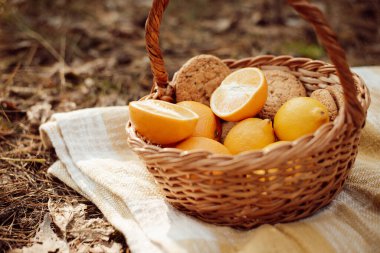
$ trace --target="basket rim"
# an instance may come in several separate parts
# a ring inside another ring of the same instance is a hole
[[[205,158],[213,160],[216,159],[230,163],[236,160],[241,160],[247,158],[261,158],[270,155],[283,157],[297,149],[305,150],[304,154],[316,151],[317,152],[323,149],[323,145],[311,145],[317,142],[322,141],[327,142],[332,140],[335,136],[327,135],[337,129],[344,130],[348,116],[346,112],[346,104],[344,104],[335,120],[327,123],[323,125],[314,132],[303,136],[293,141],[279,145],[270,149],[249,150],[235,155],[230,155],[214,154],[206,150],[196,150],[186,151],[171,147],[163,147],[149,142],[137,133],[129,120],[126,126],[126,130],[128,134],[128,141],[132,147],[131,142],[140,142],[145,148],[134,148],[137,150],[150,149],[160,153],[167,152],[183,158],[201,154],[205,154]],[[284,55],[276,57],[272,55],[263,55],[262,57],[267,57],[274,58],[274,60],[285,59],[288,61],[293,61],[297,67],[295,69],[302,69],[309,72],[326,72],[336,73],[335,65],[319,60],[313,60],[308,58],[294,57],[288,55]],[[365,112],[367,111],[370,103],[370,98],[368,89],[363,79],[355,73],[352,73],[358,83],[364,89],[358,98]],[[239,68],[242,64],[246,64],[256,58],[244,58],[239,60],[227,59],[223,61],[232,69]],[[154,90],[152,93],[141,99],[154,99]],[[283,66],[281,65],[272,65],[265,64],[257,66],[260,68],[264,66]],[[314,71],[313,68],[316,65],[320,65]],[[339,80],[336,80],[337,85],[341,85]],[[277,159],[279,162],[284,159]],[[289,66],[284,64],[284,68]],[[304,63],[299,65],[296,63]]]

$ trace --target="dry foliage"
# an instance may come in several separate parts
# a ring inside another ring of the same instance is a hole
[[[31,245],[18,249],[11,250],[11,253],[28,253],[51,252],[58,252],[62,253],[77,252],[81,253],[92,252],[121,253],[123,248],[122,244],[116,242],[110,239],[115,234],[115,230],[111,225],[101,218],[96,218],[86,219],[85,216],[86,205],[78,203],[76,200],[69,200],[73,203],[49,201],[48,204],[50,216],[45,214],[44,219],[40,225],[36,234],[30,241]],[[57,229],[57,234],[51,229],[51,220]]]
[[[48,252],[69,253],[69,247],[66,241],[59,238],[54,232],[51,227],[51,220],[48,214],[46,214],[43,221],[39,226],[38,230],[35,236],[31,241],[32,245],[29,247],[24,247],[21,249],[15,249],[10,251],[10,253],[27,253]]]

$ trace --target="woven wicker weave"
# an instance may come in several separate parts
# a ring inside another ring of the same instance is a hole
[[[163,148],[148,143],[136,133],[130,123],[127,128],[131,148],[142,158],[160,186],[168,201],[179,210],[211,223],[242,228],[251,228],[261,224],[293,221],[308,216],[328,204],[341,189],[357,154],[361,130],[364,125],[366,114],[370,101],[367,89],[361,78],[350,72],[344,53],[320,11],[305,0],[288,0],[289,4],[299,12],[301,16],[312,24],[321,42],[327,51],[334,65],[310,59],[267,55],[239,60],[224,60],[231,69],[247,67],[258,67],[264,69],[281,69],[289,71],[296,75],[310,94],[314,90],[336,84],[342,85],[344,90],[345,104],[335,121],[324,125],[315,133],[301,138],[291,143],[282,145],[269,151],[253,151],[234,156],[212,154],[205,151],[186,151],[170,148]],[[144,99],[159,99],[174,102],[174,88],[170,85],[159,45],[159,28],[163,13],[169,0],[154,0],[146,25],[146,42],[154,79],[154,87],[151,94]]]

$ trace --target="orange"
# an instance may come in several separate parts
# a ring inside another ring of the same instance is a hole
[[[266,146],[265,148],[266,150],[270,150],[277,147],[283,145],[281,144],[289,143],[291,142],[285,141],[278,141],[273,143],[272,143]]]
[[[199,119],[194,132],[193,132],[192,136],[197,137],[204,137],[217,140],[218,139],[217,134],[218,119],[217,118],[209,107],[201,103],[193,101],[183,101],[176,104],[187,108],[191,110],[196,113],[199,117]]]
[[[222,144],[214,140],[208,138],[202,137],[190,137],[176,146],[176,148],[188,151],[191,150],[204,150],[217,154],[231,154],[227,148]]]
[[[174,143],[185,139],[191,136],[195,129],[199,117],[197,114],[190,110],[181,106],[163,101],[157,100],[146,100],[142,101],[137,101],[129,103],[130,119],[136,130],[139,133],[153,143],[162,145]]]
[[[232,73],[224,79],[220,86],[214,91],[211,97],[210,103],[212,111],[219,117],[227,121],[231,121],[236,122],[256,115],[263,107],[267,99],[268,87],[267,82],[263,73],[259,68],[243,68]]]
[[[275,138],[273,130],[271,121],[267,119],[263,120],[258,118],[249,118],[242,121],[237,124],[230,130],[225,139],[224,144],[229,150],[233,154],[237,154],[245,151],[261,149],[275,141]]]
[[[309,97],[297,97],[289,100],[280,107],[275,116],[274,121],[274,129],[277,136],[280,140],[288,141],[292,141],[300,137],[314,132],[322,125],[329,122],[329,116],[328,109],[321,103],[317,100]]]

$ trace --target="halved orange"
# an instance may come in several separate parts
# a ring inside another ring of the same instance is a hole
[[[221,84],[213,93],[211,97],[210,104],[212,111],[219,117],[227,121],[231,121],[236,122],[256,115],[263,107],[267,98],[268,87],[267,82],[263,73],[259,68],[245,68],[235,71],[225,78]]]
[[[159,100],[146,100],[142,101],[134,101],[129,104],[130,115],[130,119],[137,132],[139,133],[153,143],[163,145],[175,143],[185,139],[191,136],[195,129],[199,116],[195,113],[187,108],[163,101]]]

